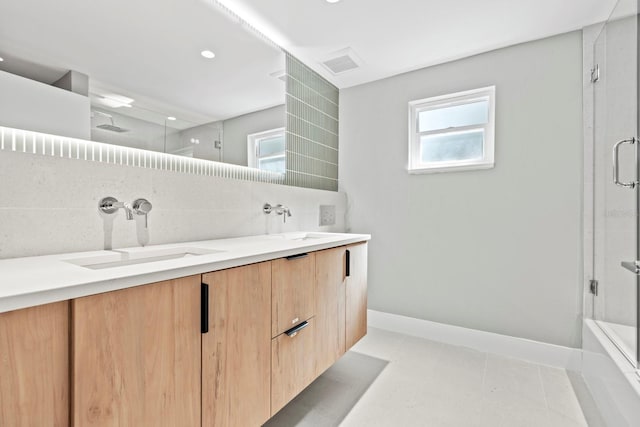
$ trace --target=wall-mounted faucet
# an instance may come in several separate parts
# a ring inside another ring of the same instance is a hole
[[[274,206],[268,203],[264,203],[266,204],[263,207],[263,212],[266,214],[270,214],[273,210],[278,215],[283,215],[283,222],[286,223],[286,218],[292,216],[291,210],[288,207],[281,204]]]
[[[116,199],[112,197],[105,197],[99,201],[99,211],[108,214],[114,214],[120,209],[124,209],[127,220],[133,220],[134,218],[133,214],[145,216],[145,229],[148,226],[147,217],[152,208],[152,204],[148,200],[141,198],[136,200],[131,204],[124,202],[120,202]]]

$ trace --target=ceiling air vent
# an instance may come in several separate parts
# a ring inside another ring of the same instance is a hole
[[[331,72],[336,75],[361,67],[362,62],[351,48],[347,48],[333,53],[320,63]]]

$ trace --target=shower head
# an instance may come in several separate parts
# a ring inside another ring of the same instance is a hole
[[[113,124],[104,124],[96,126],[96,127],[101,129],[115,132],[120,133],[128,132],[128,129],[125,129],[120,127]]]
[[[97,125],[96,127],[101,129],[110,131],[120,133],[128,132],[128,129],[125,129],[115,125],[113,118],[111,115],[100,111],[94,110],[92,110],[92,117],[96,115],[100,115],[101,116],[109,119],[111,123],[109,124],[105,124]]]

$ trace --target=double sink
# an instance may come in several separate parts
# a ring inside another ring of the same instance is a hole
[[[139,248],[119,250],[113,250],[106,254],[65,260],[67,262],[85,268],[93,270],[99,270],[141,264],[171,260],[227,252],[226,250],[213,249],[191,246],[179,246],[177,247],[149,248]],[[329,238],[332,234],[298,232],[300,233],[288,233],[264,236],[266,239],[296,241],[302,241]]]

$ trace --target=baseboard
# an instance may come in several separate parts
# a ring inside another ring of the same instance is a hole
[[[489,352],[507,357],[516,358],[536,363],[580,372],[582,368],[582,350],[515,337],[450,325],[393,314],[368,309],[368,326],[454,345],[463,346],[485,352]]]

